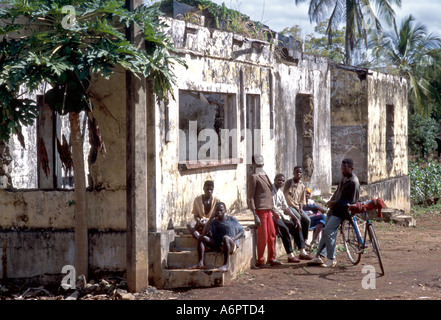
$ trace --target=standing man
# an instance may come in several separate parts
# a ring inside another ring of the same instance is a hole
[[[253,173],[248,176],[247,187],[247,198],[248,208],[253,212],[254,218],[257,228],[258,237],[257,242],[257,256],[256,267],[264,267],[264,251],[267,246],[267,262],[271,265],[281,265],[282,263],[275,259],[275,230],[272,215],[272,210],[274,206],[272,194],[272,184],[269,178],[263,170],[264,160],[262,155],[255,155],[252,157]]]
[[[339,226],[343,220],[349,217],[348,206],[349,204],[358,202],[359,198],[360,187],[358,178],[353,172],[353,160],[348,158],[347,158],[342,161],[341,167],[342,179],[339,184],[337,189],[330,200],[326,204],[330,209],[325,226],[323,230],[323,235],[319,245],[317,255],[310,263],[332,268],[336,266],[337,262],[335,258],[335,254],[337,231]],[[325,264],[321,257],[325,247],[327,260]]]
[[[306,204],[306,188],[301,179],[303,175],[303,170],[301,166],[296,166],[294,169],[294,173],[293,178],[288,180],[285,185],[283,191],[288,205],[292,208],[294,213],[300,221],[304,240],[307,241],[311,221],[309,217],[303,210],[303,208]]]

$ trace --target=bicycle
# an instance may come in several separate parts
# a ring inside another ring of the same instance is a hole
[[[381,209],[385,207],[383,200],[379,198],[368,201],[356,203],[356,204],[349,205],[350,218],[344,220],[340,226],[340,231],[342,236],[345,249],[349,259],[353,265],[357,265],[360,261],[363,253],[367,253],[369,247],[371,247],[377,258],[381,271],[381,275],[385,274],[380,252],[381,250],[378,238],[375,232],[374,226],[369,218],[368,210],[376,209],[378,214],[381,218]],[[364,237],[360,231],[360,222],[359,224],[360,217],[356,218],[358,214],[364,216]]]

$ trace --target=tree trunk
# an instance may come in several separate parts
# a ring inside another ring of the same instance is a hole
[[[71,112],[69,114],[69,119],[71,128],[72,144],[72,156],[74,172],[75,193],[74,197],[75,201],[75,207],[74,211],[75,215],[75,267],[77,275],[83,275],[88,279],[88,237],[87,214],[86,184],[83,151],[83,145],[80,124],[79,113]]]
[[[354,13],[353,8],[355,5],[354,0],[346,0],[346,22],[345,39],[345,43],[346,65],[351,65],[352,45],[353,45],[354,29],[355,28],[354,23]]]

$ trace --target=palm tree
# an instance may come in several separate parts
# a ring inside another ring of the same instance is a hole
[[[355,47],[357,38],[363,37],[367,47],[367,40],[368,32],[376,29],[378,33],[383,29],[378,18],[385,20],[387,24],[391,25],[394,20],[395,13],[392,7],[394,3],[401,7],[401,0],[375,0],[371,1],[367,0],[309,0],[309,9],[308,13],[311,22],[319,23],[326,19],[330,13],[327,31],[329,42],[332,43],[333,34],[337,31],[341,23],[345,23],[345,56],[346,64],[351,64],[351,55]],[[296,5],[308,0],[296,0]],[[375,5],[376,9],[376,15],[372,9],[371,4]]]
[[[427,27],[422,23],[416,22],[414,16],[410,15],[402,21],[399,29],[395,26],[393,32],[386,32],[380,37],[376,36],[370,41],[369,46],[378,61],[382,59],[394,67],[397,74],[403,76],[408,80],[410,97],[414,104],[414,112],[421,114],[430,115],[431,112],[430,108],[424,108],[424,102],[431,97],[439,97],[437,90],[433,87],[425,76],[427,67],[433,67],[433,59],[441,45],[441,38],[433,33],[428,34]]]

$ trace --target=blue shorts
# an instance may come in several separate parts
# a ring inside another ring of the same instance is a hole
[[[326,215],[324,214],[319,214],[321,215],[316,215],[310,216],[311,221],[310,225],[310,229],[314,229],[317,225],[317,224],[322,223],[324,227],[326,220]]]

